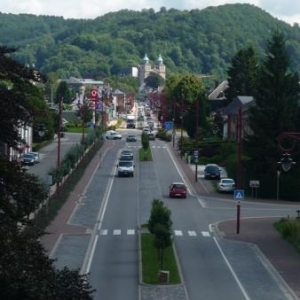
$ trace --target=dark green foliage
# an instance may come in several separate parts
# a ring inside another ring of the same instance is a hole
[[[228,71],[228,88],[225,92],[225,95],[228,101],[231,101],[238,96],[244,95],[245,96],[255,96],[256,88],[256,83],[258,72],[258,60],[254,48],[250,46],[249,48],[239,50],[237,54],[232,58],[231,66]]]
[[[299,53],[299,27],[293,27],[274,18],[260,8],[247,4],[228,4],[199,10],[182,11],[173,9],[156,12],[151,9],[146,9],[140,12],[126,10],[110,13],[92,20],[66,20],[60,17],[25,15],[1,14],[0,29],[0,35],[4,44],[17,46],[19,50],[13,56],[22,63],[34,63],[45,74],[55,72],[59,78],[68,78],[72,76],[84,78],[98,78],[113,77],[125,68],[139,65],[143,56],[146,52],[151,60],[155,62],[161,52],[169,74],[189,72],[199,74],[214,74],[217,81],[226,78],[226,73],[232,57],[239,49],[252,45],[258,48],[258,58],[262,58],[265,41],[269,39],[271,31],[278,27],[288,38],[288,49],[292,59],[292,70],[300,70]],[[215,83],[210,81],[210,86]]]
[[[155,235],[154,245],[158,250],[158,257],[160,261],[161,269],[163,269],[163,257],[164,249],[172,245],[171,236],[171,228],[172,224],[171,217],[171,212],[165,205],[162,200],[157,199],[153,199],[152,206],[150,218],[148,222],[148,228],[151,234]]]
[[[148,223],[148,227],[149,231],[153,234],[155,234],[155,228],[157,224],[161,224],[161,225],[165,226],[166,229],[169,230],[171,229],[172,223],[170,216],[171,216],[171,211],[165,206],[164,202],[158,199],[154,199],[152,202],[152,206],[150,218]]]
[[[298,105],[300,88],[299,83],[299,78],[297,74],[290,73],[289,68],[289,58],[285,46],[285,39],[277,30],[270,41],[266,50],[266,57],[260,68],[255,101],[255,105],[250,108],[249,115],[249,125],[255,134],[248,136],[245,145],[245,152],[251,159],[246,166],[248,174],[255,174],[256,179],[261,179],[261,185],[263,189],[269,187],[269,178],[274,178],[276,173],[277,163],[281,155],[276,138],[281,133],[285,131],[292,131],[297,130]],[[295,197],[298,192],[294,189]]]
[[[67,82],[65,81],[61,81],[58,86],[56,90],[56,94],[55,99],[56,99],[56,103],[59,103],[61,100],[62,102],[67,104],[71,103],[72,99],[71,91],[69,86]]]
[[[32,299],[36,300],[58,299],[87,300],[92,299],[92,289],[86,282],[84,277],[80,275],[78,270],[56,270],[53,265],[53,261],[48,258],[38,239],[39,233],[32,226],[32,222],[29,218],[29,214],[37,211],[48,197],[48,188],[35,176],[25,171],[17,161],[12,161],[6,153],[0,152],[0,282],[0,299],[6,300]],[[25,125],[35,123],[34,114],[40,107],[43,113],[45,108],[41,103],[42,99],[35,87],[37,83],[37,71],[20,65],[7,57],[13,51],[0,46],[0,87],[2,110],[0,121],[0,142],[3,149],[18,150],[18,146],[21,141],[19,130]]]
[[[167,132],[163,129],[160,128],[157,132],[156,135],[157,138],[162,139],[160,140],[168,141],[168,142],[172,140],[172,136],[171,134]]]
[[[147,133],[143,132],[141,137],[142,147],[145,151],[146,150],[149,148],[149,138]]]

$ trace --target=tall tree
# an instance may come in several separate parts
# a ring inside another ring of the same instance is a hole
[[[11,161],[5,153],[0,152],[0,283],[0,299],[6,300],[23,299],[70,299],[87,300],[92,299],[92,289],[80,274],[78,270],[56,270],[53,263],[46,254],[38,239],[40,233],[35,230],[32,222],[28,217],[30,213],[35,211],[47,197],[48,192],[44,185],[39,181],[37,177],[24,171],[18,161]],[[19,130],[25,124],[32,124],[32,111],[39,102],[34,84],[37,80],[36,71],[23,66],[12,60],[9,56],[15,50],[0,46],[0,92],[2,108],[0,112],[0,143],[17,151],[21,138]]]
[[[256,177],[261,178],[262,182],[270,179],[272,174],[274,176],[278,158],[278,145],[276,138],[282,131],[292,131],[297,129],[297,116],[300,87],[298,74],[289,72],[289,58],[285,48],[285,39],[277,30],[269,42],[266,51],[266,57],[260,68],[255,99],[255,104],[250,108],[249,115],[249,125],[254,133],[247,137],[246,147],[245,149],[252,160],[248,166],[249,170],[252,169]],[[264,186],[270,186],[269,183]]]
[[[58,86],[56,92],[56,104],[57,102],[58,104],[62,97],[64,102],[65,103],[71,103],[72,97],[71,91],[67,82],[65,81],[61,81]]]
[[[232,58],[231,65],[228,71],[228,89],[225,90],[225,96],[230,103],[236,96],[242,95],[255,96],[255,89],[258,72],[258,62],[256,54],[254,48],[250,46],[250,47],[243,49],[239,50],[236,55]]]

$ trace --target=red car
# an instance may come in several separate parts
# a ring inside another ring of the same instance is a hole
[[[174,182],[170,185],[169,196],[170,198],[175,197],[179,197],[186,198],[187,196],[187,188],[185,184],[181,182]]]

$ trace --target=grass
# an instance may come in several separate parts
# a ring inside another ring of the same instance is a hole
[[[297,219],[283,218],[278,221],[274,223],[274,226],[279,233],[281,234],[282,238],[286,240],[288,242],[299,252],[300,252],[300,220]]]
[[[139,148],[139,160],[142,161],[151,161],[153,160],[152,153],[150,147],[146,149],[141,148],[140,150]]]
[[[141,234],[142,262],[142,281],[147,284],[159,284],[158,275],[160,268],[160,262],[158,259],[158,252],[154,245],[154,235],[146,233]],[[174,253],[173,247],[171,246],[164,250],[164,270],[169,272],[169,284],[177,284],[181,283],[181,281]]]

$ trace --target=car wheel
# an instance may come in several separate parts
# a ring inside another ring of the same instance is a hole
[[[186,199],[188,197],[185,195],[183,195],[183,198]]]
[[[169,198],[172,198],[172,196],[173,195],[169,194]]]

